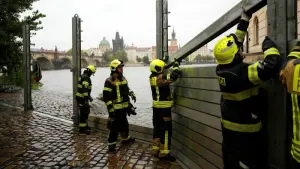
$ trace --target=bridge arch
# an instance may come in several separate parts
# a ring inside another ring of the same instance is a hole
[[[46,56],[42,55],[43,56],[38,57],[35,59],[38,63],[40,66],[42,70],[51,70],[53,68],[53,64],[52,63]]]
[[[72,68],[72,63],[70,59],[66,57],[60,59],[62,62],[61,68],[63,69],[67,68],[68,69]]]
[[[81,66],[82,68],[86,68],[88,65],[88,61],[84,58],[82,58],[81,61]]]
[[[100,67],[101,66],[101,62],[100,61],[96,59],[95,61],[94,59],[94,64],[96,67]]]

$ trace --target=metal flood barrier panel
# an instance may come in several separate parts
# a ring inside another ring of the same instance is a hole
[[[220,109],[220,96],[218,80],[217,80],[215,72],[215,66],[205,66],[201,67],[183,67],[183,73],[180,79],[172,85],[173,93],[176,103],[172,110],[173,114],[173,127],[172,150],[171,150],[176,157],[189,168],[218,169],[223,168],[222,151],[221,145],[222,143],[222,136],[220,118],[221,114]]]

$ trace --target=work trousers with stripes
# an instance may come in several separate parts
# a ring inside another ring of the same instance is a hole
[[[265,159],[267,150],[267,145],[262,146],[264,142],[261,132],[249,133],[238,132],[226,129],[224,127],[222,128],[223,140],[222,149],[223,153],[224,169],[266,169],[267,160]]]
[[[119,132],[121,135],[121,140],[127,140],[125,139],[129,138],[129,124],[127,118],[127,109],[118,109],[120,110],[115,110],[115,114],[112,118],[111,116],[110,119],[107,124],[107,128],[109,129],[109,134],[108,143],[111,144],[116,144]]]
[[[87,126],[87,122],[90,111],[90,107],[88,106],[79,106],[80,113],[79,122],[79,123],[83,125],[81,126],[79,124],[79,127],[82,127],[83,127],[83,128]]]
[[[158,151],[159,149],[159,156],[163,156],[168,154],[168,150],[170,150],[171,141],[172,133],[172,129],[171,112],[171,108],[153,108],[153,149],[154,151]]]

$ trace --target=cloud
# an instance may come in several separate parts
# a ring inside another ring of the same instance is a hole
[[[126,44],[130,45],[133,43],[138,46],[145,47],[155,45],[156,41],[156,0],[65,0],[41,0],[33,4],[32,6],[48,16],[42,20],[44,29],[37,32],[37,35],[32,38],[32,42],[36,44],[36,48],[44,47],[42,48],[53,49],[56,45],[59,50],[66,50],[72,47],[72,17],[77,13],[83,21],[82,24],[82,48],[85,49],[93,47],[97,47],[104,35],[110,43],[117,30],[123,38]],[[171,27],[169,33],[169,37],[171,37],[171,33],[174,25],[176,36],[181,46],[182,46],[194,37],[240,1],[241,0],[228,0],[224,1],[218,0],[212,0],[208,1],[200,0],[169,0],[169,11],[171,12],[169,16],[169,24]],[[211,49],[212,44],[209,44]]]

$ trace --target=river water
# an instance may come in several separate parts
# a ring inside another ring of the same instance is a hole
[[[138,101],[134,104],[138,109],[139,112],[144,111],[148,112],[151,111],[152,101],[151,91],[149,82],[149,78],[150,74],[149,67],[124,67],[123,72],[124,70],[124,75],[128,81],[129,86],[135,93]],[[41,82],[44,84],[41,89],[43,91],[53,91],[59,93],[72,94],[72,72],[69,70],[53,70],[49,71],[42,71],[42,78]],[[93,84],[92,88],[92,92],[91,94],[94,99],[103,91],[105,79],[109,77],[110,73],[110,69],[107,67],[96,68],[98,69],[94,76],[91,76],[92,84]]]

